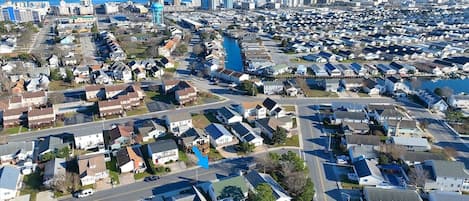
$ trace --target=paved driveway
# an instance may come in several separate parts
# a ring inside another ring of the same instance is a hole
[[[149,111],[150,112],[164,111],[165,110],[173,109],[175,108],[174,105],[170,104],[160,101],[151,101],[146,104]]]
[[[88,122],[92,122],[93,120],[93,118],[91,114],[83,113],[78,113],[71,117],[69,117],[64,119],[64,124],[67,125],[79,124]]]
[[[135,182],[134,175],[133,173],[124,173],[120,175],[119,176],[120,185],[125,185],[130,184]]]

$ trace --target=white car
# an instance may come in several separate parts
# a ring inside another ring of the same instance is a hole
[[[79,191],[74,195],[78,198],[82,198],[90,196],[94,194],[94,190],[92,189],[85,189],[80,191]]]

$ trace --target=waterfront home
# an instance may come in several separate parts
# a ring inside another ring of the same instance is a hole
[[[364,199],[367,201],[423,201],[418,192],[414,190],[400,189],[379,188],[377,187],[364,187],[363,191]]]
[[[443,112],[447,110],[448,108],[448,106],[446,102],[439,96],[432,92],[428,90],[418,90],[416,93],[417,97],[426,105],[423,105],[429,109],[430,109]]]
[[[256,188],[258,186],[261,184],[265,184],[269,185],[272,190],[273,195],[275,199],[275,201],[288,201],[292,200],[292,199],[284,189],[268,174],[260,173],[255,170],[253,170],[244,176],[246,181],[249,188],[252,192],[257,193]]]
[[[457,66],[459,66],[459,69],[463,70],[465,72],[469,72],[469,57],[459,56],[455,57],[445,58],[442,60],[450,62],[456,65]]]
[[[34,146],[34,142],[25,142],[27,141],[19,142],[13,142],[13,141],[6,144],[4,144],[0,145],[0,164],[16,164],[22,162],[23,162],[27,159],[33,157]]]
[[[266,136],[270,139],[272,139],[275,134],[276,133],[278,128],[280,128],[285,129],[287,133],[287,137],[291,137],[291,133],[289,132],[293,127],[293,125],[291,117],[286,116],[284,117],[278,118],[268,117],[270,118],[259,119],[255,121],[255,127],[260,128],[262,134]]]
[[[153,164],[158,165],[163,165],[167,163],[179,160],[179,154],[177,145],[174,140],[170,139],[166,139],[168,140],[158,140],[155,142],[145,145],[147,146],[148,154],[150,157]]]
[[[16,167],[10,166],[4,166],[0,168],[0,196],[1,194],[0,200],[3,201],[9,200],[15,198],[21,186],[20,179],[20,171]]]
[[[81,155],[77,157],[78,170],[79,178],[80,176],[81,185],[84,186],[92,184],[94,184],[98,181],[104,179],[108,177],[108,170],[106,169],[105,158],[103,153],[93,153],[91,154]]]
[[[353,163],[353,168],[358,180],[359,185],[364,186],[376,186],[384,183],[385,181],[383,175],[380,170],[377,166],[378,162],[375,160],[362,159]]]
[[[63,182],[67,179],[66,170],[66,166],[67,162],[65,159],[61,158],[55,158],[45,163],[44,168],[44,173],[42,181],[44,185],[50,187],[55,184],[59,182]]]
[[[225,81],[232,82],[239,84],[244,81],[246,81],[250,78],[248,74],[243,73],[226,69],[221,69],[222,68],[212,71],[211,76]]]
[[[267,115],[267,110],[262,104],[262,102],[257,102],[243,102],[235,107],[235,110],[245,118],[249,122],[251,122],[253,120],[265,118]]]
[[[121,173],[125,173],[129,172],[136,173],[141,173],[145,171],[147,167],[146,168],[145,162],[143,158],[143,155],[140,149],[140,146],[136,146],[132,147],[128,146],[124,148],[123,148],[118,151],[117,150],[116,159],[116,165],[119,169]]]
[[[403,119],[397,120],[391,119],[389,119],[383,122],[384,129],[387,131],[387,136],[409,137],[418,137],[418,138],[422,137],[423,133],[423,132],[417,125],[417,121],[413,120]]]
[[[226,125],[232,124],[237,122],[241,122],[243,118],[243,117],[233,110],[232,109],[225,106],[217,110],[216,114],[216,118],[222,123]]]
[[[461,94],[459,95],[451,95],[448,99],[448,103],[451,107],[455,108],[459,108],[468,110],[469,108],[469,95],[465,94],[466,95]]]
[[[390,142],[395,145],[396,145],[402,149],[409,151],[413,151],[422,152],[428,151],[432,148],[431,147],[429,143],[426,138],[410,137],[400,137],[392,136]]]
[[[244,142],[252,144],[257,147],[263,145],[263,138],[256,134],[251,126],[243,122],[239,122],[232,124],[230,127],[233,134],[242,142]]]
[[[193,127],[191,114],[187,113],[182,113],[178,114],[169,114],[165,116],[164,117],[165,122],[168,129],[168,132],[170,132],[177,136],[181,135],[183,133]]]
[[[414,168],[422,168],[424,171],[428,169],[429,173],[425,181],[424,188],[425,191],[438,190],[443,191],[454,192],[458,191],[467,192],[469,191],[469,175],[467,172],[463,163],[458,161],[434,160],[428,160],[430,161],[425,161],[422,165],[418,165]]]
[[[207,133],[210,138],[210,141],[211,145],[217,149],[222,148],[226,146],[232,145],[237,143],[234,136],[222,125],[217,123],[211,123],[211,124],[204,128],[205,132]]]
[[[282,82],[280,81],[264,81],[263,84],[263,90],[264,94],[268,95],[281,94],[283,93],[283,88],[284,86]]]
[[[378,82],[373,79],[369,78],[365,78],[364,80],[363,78],[362,90],[365,94],[366,93],[371,96],[376,96],[384,93],[386,88],[384,87],[386,86],[379,85]]]
[[[186,152],[187,152],[191,153],[192,151],[193,146],[197,147],[201,153],[205,155],[209,153],[210,149],[210,140],[206,133],[201,129],[195,128],[191,128],[182,134],[179,139],[178,144],[182,146]]]
[[[386,89],[387,93],[395,95],[399,95],[399,91],[403,91],[405,94],[410,93],[410,90],[406,83],[403,82],[405,81],[401,78],[397,76],[387,76],[385,80]]]

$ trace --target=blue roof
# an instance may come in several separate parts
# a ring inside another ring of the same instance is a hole
[[[222,125],[217,123],[213,123],[209,125],[205,128],[205,130],[213,139],[217,139],[225,135],[231,136],[231,133]]]
[[[251,142],[252,140],[256,139],[256,136],[255,135],[251,133],[251,134],[246,135],[244,138],[247,142]]]
[[[334,65],[330,63],[326,63],[325,66],[326,69],[330,71],[336,70],[337,69]]]
[[[16,186],[18,179],[20,175],[20,171],[17,168],[9,166],[4,166],[4,167],[0,169],[0,188],[8,189],[12,190],[16,190]]]
[[[246,128],[246,126],[239,122],[236,122],[236,123],[232,125],[232,129],[241,136],[243,136],[251,132],[248,130],[250,129]]]
[[[367,162],[366,164],[366,160],[359,160],[353,164],[354,167],[358,177],[363,177],[368,176],[372,174],[370,169],[369,168]]]
[[[360,71],[362,67],[360,64],[356,63],[352,63],[351,65],[350,63],[350,67],[356,72]]]

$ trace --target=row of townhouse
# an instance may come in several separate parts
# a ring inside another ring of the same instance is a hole
[[[181,105],[184,105],[188,103],[195,102],[197,99],[198,92],[197,88],[193,86],[190,82],[182,80],[164,80],[162,83],[161,87],[161,91],[165,94],[171,94],[176,102]]]

